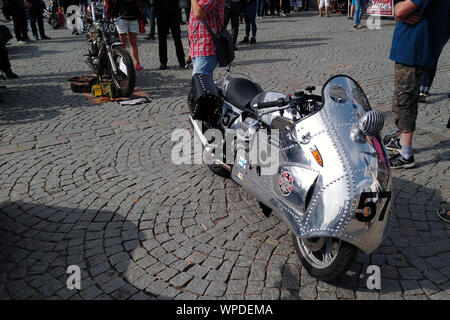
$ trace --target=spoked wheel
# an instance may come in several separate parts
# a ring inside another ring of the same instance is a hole
[[[116,46],[113,48],[114,60],[118,71],[118,75],[113,75],[113,82],[118,96],[129,97],[133,93],[135,85],[135,71],[132,58],[131,57],[127,50],[122,47]]]
[[[296,250],[302,264],[312,276],[325,281],[331,281],[340,277],[346,272],[353,262],[358,251],[358,248],[350,244],[339,239],[328,237],[319,237],[306,239],[304,238],[299,238],[293,235],[294,243]]]

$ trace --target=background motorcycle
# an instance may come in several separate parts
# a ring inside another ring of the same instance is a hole
[[[334,76],[325,83],[321,96],[310,93],[316,88],[308,87],[309,94],[299,90],[292,96],[277,92],[265,92],[257,84],[247,79],[227,77],[216,85],[210,76],[194,74],[188,100],[194,132],[201,140],[207,157],[215,160],[208,166],[214,173],[229,177],[257,199],[265,216],[275,210],[291,230],[296,250],[302,264],[312,276],[325,280],[333,280],[342,276],[352,264],[359,249],[369,254],[376,249],[387,235],[392,183],[388,158],[379,135],[384,123],[381,113],[371,109],[368,101],[360,86],[352,79],[344,75]],[[244,157],[238,157],[237,146],[252,144],[258,130],[270,131],[279,130],[279,136],[270,135],[270,144],[276,148],[279,159],[276,174],[262,175],[260,164]],[[235,132],[233,136],[223,135],[227,141],[218,141],[216,137],[209,138],[205,131],[210,128]],[[235,156],[230,163],[226,153],[230,142]]]
[[[117,96],[128,97],[133,93],[135,85],[135,71],[132,58],[126,49],[122,47],[121,42],[114,42],[117,38],[117,32],[114,23],[104,18],[104,8],[101,2],[91,2],[90,9],[92,16],[92,20],[88,21],[88,32],[87,36],[88,40],[88,55],[84,60],[88,65],[97,75],[100,80],[112,80],[115,88]]]

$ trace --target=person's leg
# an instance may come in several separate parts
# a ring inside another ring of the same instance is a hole
[[[33,36],[37,41],[38,38],[38,34],[36,24],[36,18],[31,8],[26,8],[26,13],[27,19],[31,27],[31,29]]]
[[[215,56],[207,56],[205,57],[194,57],[193,60],[193,75],[196,73],[206,74],[213,75],[213,72],[217,64],[217,57]]]
[[[395,124],[401,132],[401,144],[402,148],[399,155],[395,155],[390,161],[393,168],[407,168],[415,166],[412,148],[412,144],[418,110],[418,101],[420,81],[423,74],[424,69],[420,67],[415,67],[407,66],[396,62],[395,67],[394,92],[392,104],[392,111]]]
[[[253,43],[255,42],[254,40],[256,36],[257,29],[256,20],[256,4],[254,3],[250,3],[248,6],[248,16],[252,31],[252,37]]]
[[[137,33],[131,32],[128,33],[130,48],[131,46],[131,52],[137,66],[138,65],[140,64],[138,48],[137,43]]]
[[[322,18],[323,12],[323,8],[325,5],[324,0],[320,0],[319,5],[319,14]]]
[[[231,12],[231,19],[232,35],[233,43],[235,46],[238,38],[239,26],[239,17],[240,13],[239,10],[239,6],[233,6]]]
[[[224,15],[223,28],[224,30],[227,29],[228,24],[231,18],[231,15],[232,11],[231,7],[225,7],[224,10]]]
[[[28,33],[27,23],[27,19],[25,9],[19,11],[19,17],[18,15],[19,21],[19,31],[23,40],[29,40]]]
[[[168,29],[169,29],[166,15],[158,8],[154,8],[156,9],[156,18],[158,30],[159,53],[159,57],[161,66],[160,68],[168,67],[167,66],[167,39]]]
[[[325,0],[325,13],[328,18],[329,15],[329,7],[330,5],[329,0]]]
[[[149,17],[150,23],[150,34],[149,32],[150,38],[154,38],[155,32],[155,11],[154,6],[150,6],[149,8],[149,12],[150,18]]]
[[[172,17],[170,23],[170,28],[173,40],[175,45],[177,58],[178,60],[179,66],[184,69],[185,61],[185,55],[181,39],[181,34],[180,25],[174,17]]]
[[[12,15],[13,25],[15,36],[17,41],[23,41],[21,32],[20,27],[20,20],[18,19],[18,15],[14,12]]]
[[[245,37],[248,38],[250,33],[251,27],[250,22],[249,9],[250,5],[248,4],[247,3],[244,13],[245,31]]]
[[[127,35],[129,34],[125,33],[120,33],[119,36],[120,42],[122,43],[122,47],[125,48],[127,47]]]
[[[39,33],[42,39],[47,39],[50,38],[46,36],[44,26],[43,19],[43,15],[41,10],[39,10],[36,15],[36,18],[39,30]]]

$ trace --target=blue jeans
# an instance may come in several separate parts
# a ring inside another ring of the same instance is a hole
[[[155,16],[154,7],[153,5],[151,6],[146,3],[143,6],[143,12],[144,18],[150,20],[150,30],[149,35],[152,37],[154,37],[155,33]]]
[[[193,70],[192,74],[198,73],[205,74],[213,75],[213,72],[217,64],[217,56],[213,55],[214,56],[209,56],[195,57],[191,60],[193,60]]]
[[[257,28],[256,23],[256,10],[257,8],[256,3],[252,2],[251,3],[247,3],[245,9],[244,14],[244,18],[246,26],[246,37],[248,37],[250,33],[250,26],[252,30],[252,37],[255,37],[256,35]]]
[[[263,17],[263,11],[265,3],[265,0],[257,0],[257,16],[261,17],[262,15]]]
[[[360,24],[363,13],[365,2],[364,0],[355,0],[355,4],[354,19],[354,24]]]

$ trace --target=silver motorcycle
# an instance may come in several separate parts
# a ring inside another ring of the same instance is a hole
[[[305,91],[296,91],[292,96],[279,92],[263,91],[259,85],[246,78],[233,78],[228,75],[222,81],[215,83],[210,75],[194,74],[188,100],[194,131],[203,144],[203,156],[209,167],[214,173],[229,177],[257,199],[266,217],[275,210],[292,232],[296,250],[302,264],[313,277],[329,281],[340,277],[351,267],[359,248],[368,254],[375,250],[387,235],[390,215],[392,180],[387,153],[379,135],[385,121],[381,113],[372,109],[361,87],[351,77],[340,75],[330,78],[323,87],[321,96],[312,94],[314,87],[308,87]],[[265,136],[265,159],[251,157],[251,147],[262,143],[256,141],[258,136]],[[268,171],[267,162],[269,154],[273,160]]]

